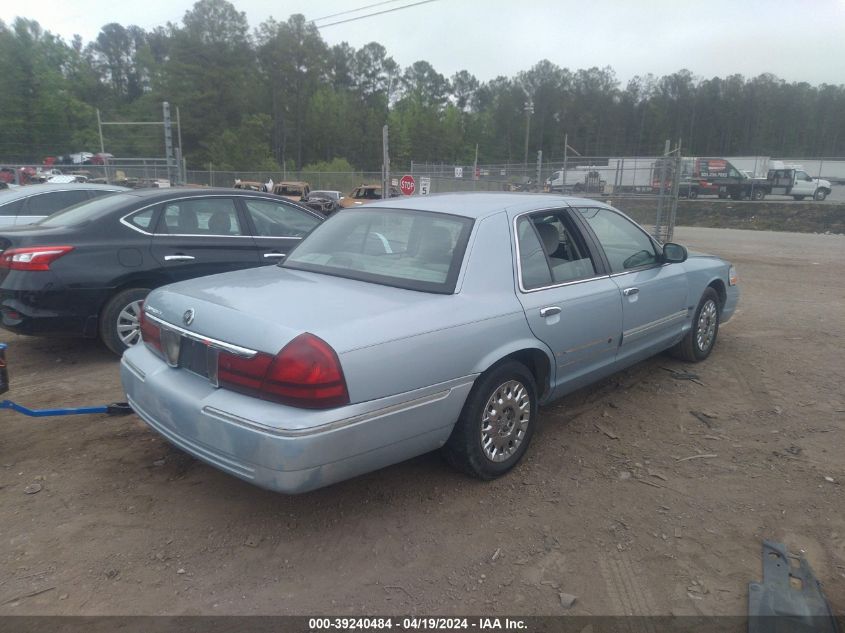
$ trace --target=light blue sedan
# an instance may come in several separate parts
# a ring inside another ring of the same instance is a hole
[[[173,444],[216,467],[259,486],[288,493],[308,491],[440,448],[451,464],[485,480],[505,474],[522,459],[538,422],[538,406],[666,349],[686,361],[703,361],[712,351],[720,326],[734,314],[739,296],[735,269],[727,262],[671,243],[660,244],[620,211],[593,200],[546,195],[478,193],[394,199],[339,212],[300,242],[283,264],[191,280],[153,290],[144,306],[141,344],[124,353],[120,372],[128,401],[137,414]]]

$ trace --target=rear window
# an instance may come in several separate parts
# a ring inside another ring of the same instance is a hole
[[[87,190],[69,190],[65,191],[56,191],[40,193],[29,198],[26,208],[23,214],[30,216],[46,216],[90,199]]]
[[[473,221],[469,218],[449,214],[379,208],[374,210],[360,209],[348,209],[319,226],[294,249],[282,265],[286,268],[303,270],[414,290],[450,294],[454,291]]]

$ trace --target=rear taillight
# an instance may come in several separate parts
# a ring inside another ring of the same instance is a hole
[[[0,268],[29,271],[48,271],[52,262],[73,250],[73,246],[41,246],[37,247],[11,248],[4,251],[0,257]]]
[[[273,357],[268,354],[259,353],[251,358],[245,358],[237,356],[225,351],[220,351],[218,357],[218,365],[217,376],[219,386],[250,395],[258,395],[268,368],[273,361]]]
[[[163,354],[161,339],[161,329],[147,317],[142,305],[141,307],[139,321],[140,325],[141,337],[144,343],[150,348],[156,351],[161,355]]]
[[[275,357],[261,353],[247,360],[224,351],[220,351],[218,366],[218,383],[223,387],[263,399],[301,408],[322,409],[341,406],[349,403],[348,391],[342,369],[336,353],[325,341],[309,333],[304,333],[287,344]]]

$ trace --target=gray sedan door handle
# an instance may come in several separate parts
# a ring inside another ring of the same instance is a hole
[[[629,288],[627,288],[623,290],[624,297],[625,296],[630,296],[635,295],[639,293],[639,288],[633,287]]]
[[[559,314],[561,312],[561,308],[557,306],[551,306],[545,307],[540,309],[540,313],[541,317],[547,317]]]
[[[178,254],[176,255],[168,255],[164,256],[164,261],[190,261],[195,260],[194,256]]]
[[[269,253],[264,253],[263,256],[265,258],[283,258],[287,255],[283,253],[279,253],[271,252]]]

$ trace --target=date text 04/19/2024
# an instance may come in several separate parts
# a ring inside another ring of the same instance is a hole
[[[481,617],[477,618],[415,617],[394,618],[390,617],[362,617],[358,618],[310,618],[308,622],[309,631],[340,630],[420,630],[523,630],[527,627],[523,620],[516,618]]]

